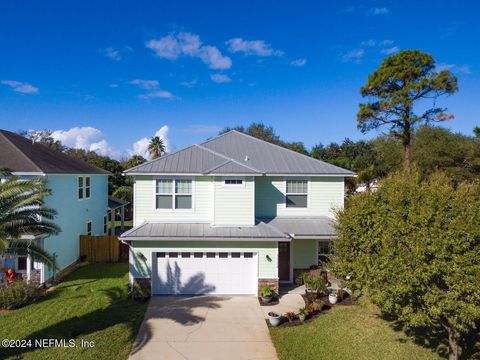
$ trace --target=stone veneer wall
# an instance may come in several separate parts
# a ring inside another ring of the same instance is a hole
[[[258,295],[262,294],[261,293],[261,289],[265,286],[267,286],[270,288],[277,294],[279,293],[279,283],[278,279],[260,279],[262,278],[258,279]]]

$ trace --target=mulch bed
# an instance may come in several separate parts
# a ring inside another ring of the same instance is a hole
[[[277,327],[283,327],[300,326],[308,323],[312,321],[319,316],[323,315],[328,311],[334,306],[347,306],[354,305],[355,301],[347,295],[344,299],[340,300],[334,305],[330,304],[328,301],[328,296],[325,295],[318,298],[324,303],[321,310],[310,313],[303,322],[297,318],[291,321],[284,317],[282,317],[282,322]],[[309,305],[308,304],[308,299],[307,295],[301,295],[305,302],[305,306]],[[265,319],[268,327],[274,327],[270,323],[268,319]]]

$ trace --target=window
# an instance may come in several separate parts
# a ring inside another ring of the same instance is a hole
[[[243,185],[243,179],[224,179],[224,185],[228,186],[231,185],[235,185],[239,186]]]
[[[220,252],[219,254],[219,258],[228,258],[228,253],[224,252]]]
[[[207,252],[206,255],[207,258],[215,258],[215,253],[213,252]]]
[[[194,258],[203,258],[203,253],[199,252],[195,252],[194,254]]]
[[[92,222],[90,221],[89,220],[86,224],[86,234],[88,235],[92,235]]]
[[[192,209],[192,180],[184,179],[158,179],[156,182],[156,209]]]
[[[251,252],[248,252],[244,253],[244,258],[253,258],[253,253]]]
[[[106,234],[107,234],[108,230],[108,215],[106,215],[108,214],[104,215],[103,220],[103,233]]]
[[[231,255],[232,258],[240,258],[240,253],[238,252],[232,252]]]
[[[170,258],[178,258],[178,252],[170,252],[169,255]]]
[[[84,197],[84,181],[83,177],[78,177],[78,199],[83,199]]]
[[[157,258],[165,258],[166,254],[165,252],[157,252]]]
[[[27,258],[25,257],[18,257],[18,265],[17,270],[22,271],[26,271],[27,269]]]
[[[333,253],[333,250],[330,243],[328,242],[323,241],[319,241],[318,244],[318,265],[321,265],[329,262],[330,261],[330,257]]]
[[[308,203],[308,180],[286,180],[286,208],[306,208]]]
[[[189,252],[182,252],[181,255],[182,258],[189,258],[191,257]]]
[[[90,198],[90,177],[85,177],[85,198]]]

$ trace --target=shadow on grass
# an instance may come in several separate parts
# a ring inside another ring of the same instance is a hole
[[[448,333],[441,327],[421,327],[411,328],[397,318],[393,315],[385,313],[382,313],[379,317],[389,323],[392,329],[398,332],[403,332],[417,344],[421,346],[429,349],[443,358],[448,358],[448,354],[449,350],[448,345]],[[464,341],[461,345],[462,349],[461,359],[480,359],[480,333],[472,331],[464,337]],[[406,342],[406,339],[400,339],[399,342]]]

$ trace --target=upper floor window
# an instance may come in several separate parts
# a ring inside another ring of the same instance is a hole
[[[244,183],[243,179],[239,178],[226,178],[228,179],[224,179],[224,185],[229,186],[242,186]]]
[[[156,209],[192,209],[192,180],[188,179],[158,179],[156,182]]]
[[[83,199],[84,197],[84,178],[82,177],[78,177],[78,199]]]
[[[91,188],[90,183],[91,185],[91,179],[89,176],[85,177],[79,176],[77,179],[78,199],[82,199],[86,198],[86,199],[90,198],[91,192]]]
[[[307,208],[308,204],[308,180],[286,180],[286,208]]]

